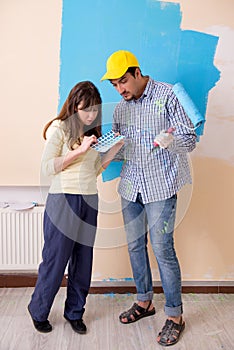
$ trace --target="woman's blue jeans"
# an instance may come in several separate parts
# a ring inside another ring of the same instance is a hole
[[[157,261],[163,289],[166,301],[165,308],[166,315],[173,317],[177,317],[182,314],[181,285],[181,276],[179,264],[174,247],[174,241],[173,237],[176,209],[177,197],[176,195],[166,200],[143,204],[140,192],[135,202],[128,201],[122,197],[122,207],[126,233],[127,235],[128,248],[133,274],[134,279],[137,291],[137,300],[142,301],[153,300],[153,292],[152,277],[147,247],[148,240],[147,235],[149,231],[152,248]]]

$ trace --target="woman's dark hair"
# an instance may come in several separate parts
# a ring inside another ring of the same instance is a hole
[[[75,85],[70,92],[60,112],[57,117],[53,119],[45,125],[43,132],[44,139],[46,139],[46,132],[47,130],[54,120],[60,120],[64,122],[64,131],[66,135],[68,147],[71,149],[75,142],[76,143],[80,144],[80,137],[94,135],[100,138],[101,134],[102,112],[101,107],[102,100],[99,91],[93,83],[89,81],[83,81]],[[82,110],[95,105],[98,109],[98,113],[96,118],[90,126],[86,126],[83,130],[80,120],[77,116],[77,111],[79,103],[82,103]]]

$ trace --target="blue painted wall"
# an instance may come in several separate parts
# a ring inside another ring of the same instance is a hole
[[[219,71],[213,66],[213,61],[218,38],[214,36],[198,32],[180,29],[182,15],[179,4],[147,0],[130,1],[118,0],[104,0],[100,1],[94,0],[79,1],[75,0],[63,0],[61,48],[60,93],[60,108],[72,86],[79,80],[91,80],[97,85],[101,92],[104,103],[119,101],[119,96],[107,82],[100,83],[100,79],[105,71],[105,63],[108,56],[113,52],[120,49],[126,49],[131,51],[138,57],[143,73],[148,74],[157,80],[171,83],[180,82],[186,87],[202,114],[206,109],[206,101],[208,92],[219,78]]]
[[[138,58],[142,72],[157,80],[172,83],[181,82],[195,103],[203,116],[206,111],[208,92],[219,79],[219,72],[213,64],[214,56],[218,40],[215,36],[189,30],[181,30],[180,26],[182,15],[179,4],[152,0],[127,1],[123,0],[88,0],[84,1],[70,0],[63,0],[61,48],[60,87],[59,91],[60,97],[59,109],[60,109],[70,90],[79,80],[92,80],[100,90],[104,104],[103,124],[111,123],[114,102],[119,101],[120,97],[109,82],[100,82],[100,78],[105,72],[106,60],[110,54],[119,49],[125,49],[133,52]]]

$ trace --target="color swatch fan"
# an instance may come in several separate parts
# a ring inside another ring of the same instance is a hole
[[[115,133],[112,131],[110,131],[108,132],[96,140],[99,142],[91,146],[94,149],[99,152],[103,153],[108,151],[108,150],[122,139],[125,137],[121,135],[115,137]]]

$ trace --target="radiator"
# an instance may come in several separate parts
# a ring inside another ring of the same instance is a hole
[[[0,209],[0,270],[37,270],[38,266],[41,261],[41,255],[43,243],[43,207],[34,207],[33,209],[22,211],[16,211],[8,208]]]

